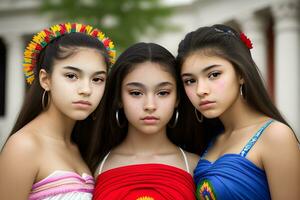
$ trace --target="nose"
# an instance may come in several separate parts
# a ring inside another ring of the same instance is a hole
[[[196,94],[200,97],[201,97],[205,96],[209,94],[209,89],[207,85],[204,81],[198,81],[196,92]]]
[[[152,112],[156,110],[156,104],[154,95],[147,95],[146,98],[144,105],[144,109],[145,111],[149,111]]]
[[[91,83],[89,80],[84,80],[79,83],[78,92],[79,94],[85,96],[89,96],[91,93],[92,92]]]

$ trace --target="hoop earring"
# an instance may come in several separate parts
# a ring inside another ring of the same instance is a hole
[[[179,112],[177,108],[176,107],[175,115],[175,119],[173,123],[171,124],[173,125],[168,124],[168,125],[170,128],[174,128],[176,126],[178,122]]]
[[[116,112],[115,116],[116,118],[116,120],[118,127],[122,128],[125,127],[126,124],[124,123],[122,126],[119,120],[119,108]]]
[[[197,121],[201,123],[203,122],[203,116],[200,112],[201,116],[200,118],[199,118],[197,109],[195,107],[194,109]]]
[[[48,92],[49,91],[44,90],[42,97],[42,106],[43,110],[46,110],[47,109],[49,105],[50,99]],[[47,93],[47,105],[45,105],[45,97]]]
[[[245,98],[244,94],[243,89],[244,84],[241,84],[240,87],[240,95],[244,98]]]

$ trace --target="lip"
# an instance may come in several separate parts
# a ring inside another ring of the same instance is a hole
[[[214,101],[210,101],[206,100],[207,101],[201,101],[199,105],[199,106],[201,110],[205,110],[209,109],[213,107],[215,103]]]
[[[85,101],[82,100],[78,101],[73,102],[74,105],[80,108],[88,108],[92,106],[92,105],[89,101]]]
[[[147,116],[143,118],[140,119],[144,122],[144,123],[149,125],[156,124],[159,119],[160,118],[158,118],[154,116]]]

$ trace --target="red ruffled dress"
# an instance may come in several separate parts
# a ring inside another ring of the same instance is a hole
[[[173,166],[162,164],[135,164],[111,169],[99,174],[97,178],[93,198],[95,200],[195,200],[195,185],[192,176],[186,171]],[[185,154],[183,152],[187,168],[189,169]],[[103,166],[103,161],[100,168],[100,173]]]

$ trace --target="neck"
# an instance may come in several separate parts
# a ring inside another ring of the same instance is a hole
[[[71,137],[72,131],[76,122],[76,121],[71,119],[54,108],[54,106],[50,106],[49,109],[41,113],[37,118],[37,122],[39,125],[39,131],[43,133],[43,135],[51,137],[53,139],[65,142],[66,143],[71,143]]]
[[[229,108],[220,116],[220,120],[221,120],[225,128],[225,133],[229,134],[236,130],[244,128],[258,123],[267,120],[267,117],[250,107],[245,100],[240,97],[239,97],[233,105]]]
[[[120,146],[123,150],[123,152],[125,148],[125,150],[128,154],[143,155],[155,155],[160,154],[166,152],[170,150],[170,148],[173,149],[175,145],[168,139],[166,132],[166,128],[163,129],[155,133],[142,133],[136,129],[132,127],[129,126],[127,136]]]

